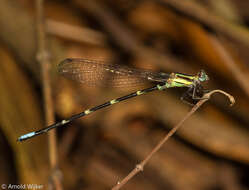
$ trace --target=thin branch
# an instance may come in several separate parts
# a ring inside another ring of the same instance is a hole
[[[36,0],[36,10],[37,16],[36,14],[37,34],[38,46],[37,59],[40,64],[42,76],[43,94],[45,109],[46,124],[48,125],[52,123],[54,123],[54,112],[51,94],[50,77],[49,72],[50,64],[48,52],[46,49],[46,37],[44,24],[43,5],[43,0]],[[49,155],[50,165],[52,170],[52,174],[51,178],[56,189],[58,190],[62,189],[62,187],[59,176],[55,174],[58,173],[57,148],[56,137],[56,135],[55,130],[50,132],[49,133],[48,145],[49,147]]]
[[[113,190],[117,190],[121,188],[124,185],[139,172],[143,171],[144,167],[155,153],[159,150],[170,137],[181,127],[184,122],[200,108],[200,106],[210,99],[211,95],[215,93],[220,93],[228,97],[230,101],[230,106],[232,106],[235,102],[235,101],[234,97],[227,93],[221,90],[214,90],[210,92],[205,94],[201,100],[196,103],[194,107],[190,110],[180,122],[172,128],[168,134],[162,139],[148,155],[144,160],[137,165],[136,166],[124,179],[116,184],[112,189]]]

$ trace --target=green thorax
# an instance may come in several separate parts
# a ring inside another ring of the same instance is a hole
[[[208,76],[205,72],[206,71],[201,70],[197,75],[189,75],[178,73],[172,73],[170,78],[169,78],[167,82],[170,88],[171,87],[188,87],[196,85],[198,83],[200,83],[208,80],[209,79]]]

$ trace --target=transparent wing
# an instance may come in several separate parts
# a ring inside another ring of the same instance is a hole
[[[105,62],[85,59],[80,59],[74,58],[76,59],[66,59],[59,64],[58,69],[59,73],[68,78],[92,86],[96,85],[101,86],[112,86],[117,87],[132,86],[136,86],[145,83],[149,81],[154,82],[164,82],[168,79],[169,75],[164,73],[160,73],[154,72],[147,70],[141,70],[127,67],[119,65],[110,65]]]

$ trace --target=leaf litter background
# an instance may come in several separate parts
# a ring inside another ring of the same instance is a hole
[[[111,87],[107,88],[91,88],[68,80],[58,75],[57,66],[60,61],[69,57],[96,59],[129,66],[167,72],[197,73],[201,69],[205,69],[211,80],[204,86],[209,89],[222,89],[233,95],[236,100],[235,106],[229,108],[227,99],[219,95],[215,96],[183,125],[174,137],[170,139],[149,163],[141,173],[126,184],[123,189],[184,189],[226,190],[249,189],[249,114],[249,85],[248,61],[249,33],[248,29],[249,17],[249,2],[240,0],[200,1],[154,0],[113,0],[79,0],[67,1],[57,0],[55,1],[45,1],[47,44],[52,64],[51,72],[53,97],[57,121],[75,113],[142,88],[140,87],[116,89]],[[100,111],[74,122],[66,127],[58,129],[58,154],[64,189],[109,189],[132,170],[137,163],[143,159],[169,130],[175,124],[190,110],[190,106],[179,101],[184,89],[171,89],[164,92],[156,92],[130,100]],[[43,135],[23,143],[16,143],[17,137],[27,132],[44,127],[44,117],[41,87],[40,67],[36,60],[37,48],[34,1],[26,0],[1,0],[0,5],[0,123],[1,127],[0,184],[43,184],[47,190],[52,170],[49,171],[47,135]]]

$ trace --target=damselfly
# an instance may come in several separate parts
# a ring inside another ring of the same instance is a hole
[[[58,69],[59,73],[66,77],[89,85],[110,84],[114,86],[136,85],[138,83],[142,83],[148,81],[156,83],[153,87],[143,89],[107,102],[72,116],[69,118],[53,124],[43,129],[28,133],[19,137],[17,141],[23,141],[30,138],[34,137],[47,132],[52,129],[62,126],[71,122],[74,120],[87,115],[98,110],[112,105],[125,100],[157,90],[164,90],[169,88],[178,87],[187,87],[188,89],[186,93],[181,97],[184,99],[189,99],[193,100],[202,98],[203,90],[201,83],[209,79],[207,74],[202,70],[196,75],[190,75],[178,73],[173,73],[169,74],[160,72],[155,72],[147,70],[142,70],[126,67],[119,65],[109,65],[104,62],[85,59],[73,58],[75,59],[66,59],[59,64]]]

